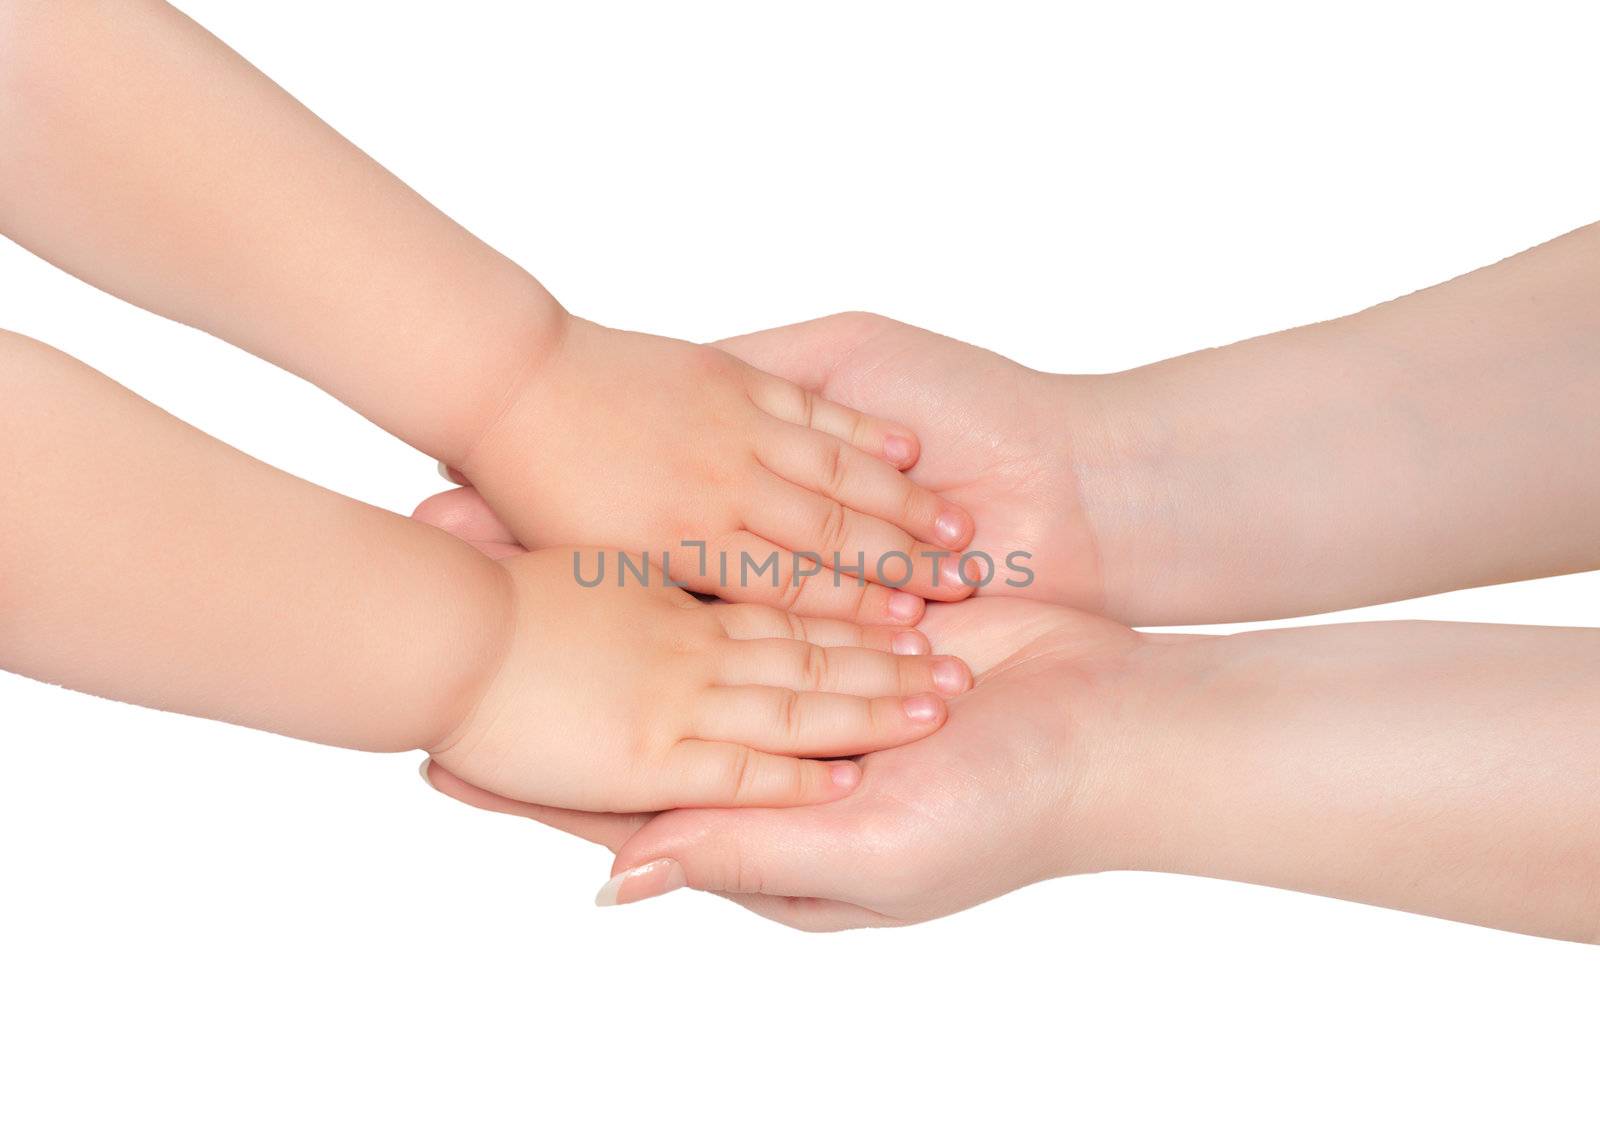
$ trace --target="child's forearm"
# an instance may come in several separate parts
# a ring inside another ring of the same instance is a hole
[[[1600,631],[1399,621],[1255,632],[1215,639],[1176,641],[1154,650],[1139,700],[1148,708],[1130,723],[1155,737],[1128,759],[1126,819],[1132,865],[1279,886],[1522,931],[1600,941]]]
[[[60,0],[4,0],[0,16],[0,230],[43,257],[121,297],[224,338],[318,384],[385,428],[438,457],[458,465],[523,374],[560,334],[565,314],[532,277],[459,227],[180,12],[152,0],[107,4]]]
[[[509,626],[505,578],[499,568],[450,536],[300,481],[196,431],[66,355],[22,337],[0,332],[0,527],[0,666],[35,678],[126,701],[238,723],[332,744],[383,751],[433,745],[468,711],[503,651]]]
[[[1137,456],[1098,488],[1091,474],[1084,495],[1098,533],[1110,615],[1137,623],[1206,622],[1270,618],[1403,598],[1431,592],[1600,567],[1600,226],[1596,224],[1472,274],[1350,317],[1181,357],[1103,381],[1103,396],[1120,443]]]

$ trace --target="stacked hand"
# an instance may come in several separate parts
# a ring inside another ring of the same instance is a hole
[[[1257,513],[1281,505],[1271,487],[1306,461],[1351,456],[1344,435],[1281,444],[1269,419],[1251,447],[1268,464],[1244,470],[1235,450],[1200,450],[1196,433],[1238,430],[1231,416],[1184,418],[1173,405],[1217,369],[1209,355],[1113,377],[1051,377],[950,339],[869,315],[850,314],[725,341],[719,347],[828,399],[903,421],[924,443],[910,477],[973,515],[975,554],[1026,553],[1032,584],[982,586],[977,600],[929,608],[921,627],[935,649],[962,656],[977,677],[942,729],[918,741],[861,756],[861,786],[837,802],[790,809],[676,810],[649,817],[593,814],[516,801],[425,762],[424,775],[436,789],[477,807],[530,817],[601,843],[617,854],[601,903],[628,903],[686,886],[724,893],[762,914],[807,930],[907,923],[955,911],[1035,880],[1096,869],[1152,868],[1268,883],[1547,934],[1595,939],[1600,918],[1600,761],[1579,734],[1600,730],[1600,646],[1591,633],[1441,624],[1379,624],[1214,636],[1142,634],[1087,610],[1140,622],[1260,616],[1404,594],[1505,573],[1525,575],[1600,564],[1600,537],[1552,519],[1594,485],[1567,448],[1545,452],[1513,440],[1475,453],[1489,467],[1537,464],[1559,481],[1537,550],[1508,563],[1499,546],[1435,562],[1413,550],[1363,559],[1340,552],[1340,541],[1433,541],[1515,502],[1500,489],[1437,500],[1438,526],[1422,530],[1394,499],[1372,496],[1361,519],[1263,528]],[[512,532],[467,488],[430,498],[416,514],[497,554],[518,552]],[[1548,774],[1527,772],[1519,762],[1525,710],[1555,699],[1565,703],[1542,736]],[[1267,342],[1246,343],[1230,382],[1213,381],[1212,397],[1236,396],[1274,368]],[[1274,560],[1291,554],[1338,575],[1300,591],[1281,581]],[[1382,343],[1390,327],[1372,316],[1351,320],[1350,336]],[[1260,558],[1255,570],[1230,571],[1240,550]],[[1282,355],[1299,358],[1306,344],[1290,333]],[[1458,774],[1461,756],[1475,763],[1470,783]],[[1455,869],[1473,873],[1472,881],[1439,881]]]
[[[12,3],[0,19],[0,230],[49,261],[146,308],[201,328],[306,378],[437,460],[467,487],[425,504],[412,522],[292,478],[193,430],[55,349],[0,331],[0,666],[81,690],[358,748],[430,750],[432,783],[470,802],[555,821],[619,851],[603,900],[636,900],[684,883],[746,897],[753,908],[808,927],[919,920],[1054,874],[1125,865],[1258,881],[1557,935],[1600,936],[1600,632],[1404,623],[1159,638],[1131,627],[1267,619],[1600,566],[1599,226],[1583,229],[1490,268],[1352,316],[1106,376],[1047,376],[963,343],[867,315],[845,315],[706,346],[609,329],[570,314],[531,275],[465,232],[168,4]]]

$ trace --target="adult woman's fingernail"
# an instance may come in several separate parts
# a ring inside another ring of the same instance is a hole
[[[684,870],[676,860],[668,858],[653,861],[617,874],[604,884],[596,895],[595,905],[605,907],[631,903],[665,894],[684,887],[687,883]]]
[[[431,757],[424,757],[419,766],[419,773],[424,783],[431,788],[434,786],[429,775],[429,770],[431,763]]]
[[[884,455],[887,460],[897,466],[902,466],[910,461],[913,451],[913,445],[910,439],[902,435],[892,434],[887,436],[884,441]]]
[[[894,654],[904,656],[921,655],[928,654],[931,648],[926,638],[919,631],[903,631],[894,635],[891,641],[891,649]]]
[[[861,770],[858,764],[849,760],[841,760],[830,765],[829,770],[830,779],[837,788],[847,791],[853,789],[861,780]]]
[[[935,529],[940,540],[948,547],[959,548],[965,545],[970,536],[969,522],[965,515],[956,510],[947,510],[935,520]]]

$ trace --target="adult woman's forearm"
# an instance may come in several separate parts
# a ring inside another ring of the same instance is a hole
[[[564,320],[559,306],[533,278],[447,218],[203,29],[166,4],[145,0],[108,4],[68,0],[0,0],[0,231],[42,257],[120,297],[223,338],[314,382],[420,449],[457,464],[495,417],[524,369],[549,348]]]
[[[1267,619],[1398,599],[1439,591],[1600,567],[1600,225],[1593,225],[1464,277],[1348,317],[1170,360],[1098,381],[1113,445],[1134,455],[1083,469],[1085,506],[1097,536],[1109,615],[1137,623],[1188,623]]]
[[[1283,887],[1544,935],[1600,941],[1600,630],[1415,622],[1396,622],[1286,629],[1172,643],[1150,653],[1141,695],[1155,739],[1130,763],[1128,836],[1134,867],[1190,873]]]
[[[391,750],[433,745],[466,713],[499,659],[510,624],[501,569],[455,538],[291,477],[187,426],[70,357],[29,339],[0,331],[0,633],[0,668],[117,699],[351,747]]]

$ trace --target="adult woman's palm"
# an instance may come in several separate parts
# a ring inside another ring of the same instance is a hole
[[[796,927],[817,930],[910,923],[944,915],[1049,877],[1115,865],[1101,845],[1116,839],[1106,813],[1117,798],[1103,755],[1118,745],[1114,732],[1126,672],[1134,669],[1147,636],[1081,612],[1014,598],[931,606],[923,628],[938,649],[963,655],[977,674],[976,688],[952,703],[947,726],[922,741],[862,757],[863,781],[850,797],[830,804],[784,810],[677,810],[649,817],[568,812],[510,801],[472,787],[435,765],[428,770],[429,783],[451,796],[483,808],[531,817],[599,842],[617,852],[616,873],[672,858],[690,887],[724,893],[760,914]]]
[[[911,477],[965,508],[974,518],[977,532],[971,547],[995,560],[996,576],[982,594],[1020,596],[1099,611],[1104,601],[1100,562],[1083,503],[1084,487],[1104,485],[1098,478],[1116,464],[1115,436],[1096,424],[1101,386],[1097,379],[1044,374],[975,346],[872,314],[847,313],[725,340],[717,345],[753,365],[855,409],[893,419],[918,433],[922,453]],[[1020,551],[1032,556],[1019,562],[1035,574],[1028,586],[1007,586],[1027,577],[1005,566],[1008,554]]]

